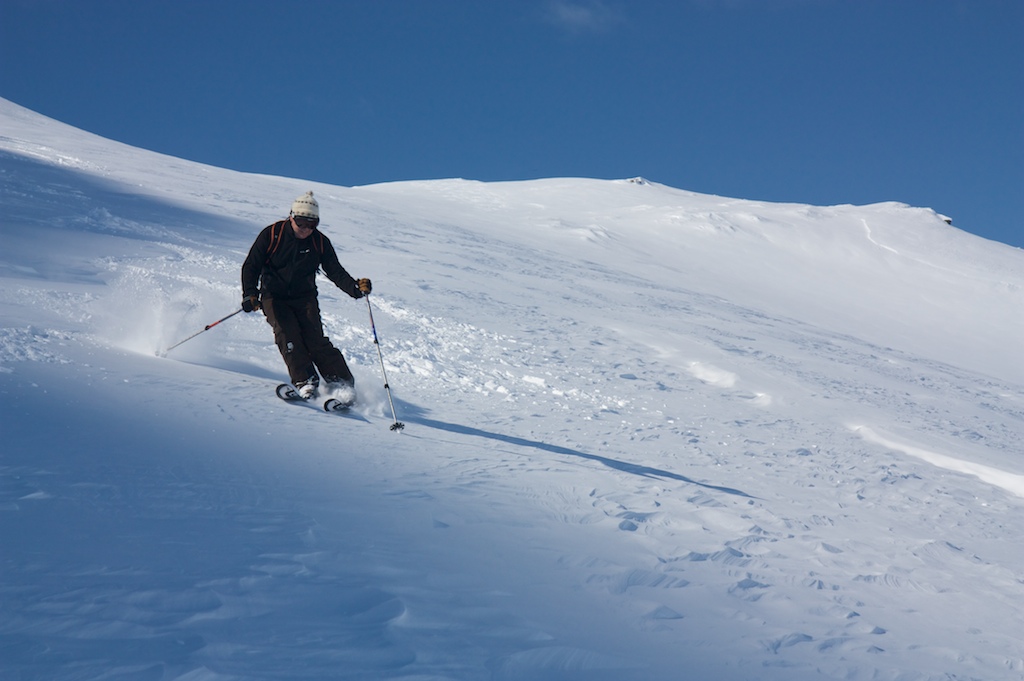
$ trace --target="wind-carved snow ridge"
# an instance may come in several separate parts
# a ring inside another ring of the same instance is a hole
[[[729,388],[735,385],[738,377],[734,373],[720,369],[712,365],[699,362],[692,362],[687,370],[695,377],[704,382],[718,387]]]
[[[1024,497],[1024,475],[1016,474],[995,468],[937,453],[915,446],[899,442],[876,433],[870,428],[863,426],[852,426],[852,430],[862,436],[865,440],[921,459],[935,466],[977,477],[983,481],[1009,491],[1018,496]]]
[[[884,249],[898,255],[898,251],[890,247],[883,244],[879,243],[873,239],[870,227],[866,219],[862,219],[862,223],[864,227],[868,241],[880,248]]]
[[[0,507],[1,679],[467,679],[576,681],[872,679],[1021,681],[1024,620],[1024,520],[1020,455],[1024,432],[1024,327],[1024,261],[1021,251],[966,235],[929,210],[893,203],[822,207],[758,202],[697,194],[642,180],[547,179],[525,182],[423,181],[350,188],[210,168],[104,141],[0,100],[0,233]],[[322,225],[350,274],[373,278],[372,308],[391,393],[387,393],[364,299],[354,300],[319,278],[323,326],[356,375],[358,402],[347,414],[276,399],[273,388],[288,377],[263,314],[239,314],[201,331],[240,306],[239,268],[255,236],[311,188],[321,201]],[[405,430],[391,433],[391,398]],[[202,330],[164,357],[154,354]]]

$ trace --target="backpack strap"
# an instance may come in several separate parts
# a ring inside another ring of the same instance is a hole
[[[276,252],[280,246],[282,239],[285,225],[283,221],[282,222],[278,222],[271,226],[271,239],[264,265],[269,265],[272,257]]]

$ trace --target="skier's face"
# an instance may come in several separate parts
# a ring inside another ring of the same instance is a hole
[[[297,217],[293,217],[291,221],[296,235],[300,238],[305,238],[309,236],[318,224],[318,220],[314,218]]]

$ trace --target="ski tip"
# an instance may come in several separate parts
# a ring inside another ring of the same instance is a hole
[[[279,398],[286,401],[293,401],[301,399],[299,395],[290,384],[282,383],[277,386],[276,393]]]
[[[324,402],[323,409],[328,412],[337,411],[347,411],[355,402],[344,402],[335,398],[331,398]]]

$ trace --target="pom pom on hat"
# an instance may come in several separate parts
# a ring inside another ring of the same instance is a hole
[[[292,215],[298,217],[305,217],[319,219],[319,207],[318,203],[314,197],[312,191],[308,191],[293,202],[291,210]]]

